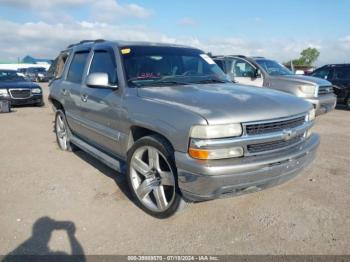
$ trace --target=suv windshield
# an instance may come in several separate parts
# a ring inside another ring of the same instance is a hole
[[[0,82],[7,81],[25,81],[24,77],[18,76],[16,71],[10,71],[0,70]]]
[[[229,82],[225,74],[210,57],[199,50],[189,48],[149,46],[131,46],[126,48],[121,48],[127,81],[131,86],[154,86],[177,85],[196,84],[219,83],[224,83]]]
[[[256,64],[257,63],[265,69],[269,75],[275,76],[284,75],[294,75],[294,73],[281,64],[276,62],[277,61],[262,59],[258,59],[260,60],[256,60]]]

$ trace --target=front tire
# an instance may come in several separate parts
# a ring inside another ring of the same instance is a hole
[[[173,149],[165,139],[157,135],[143,137],[137,141],[128,152],[127,164],[128,162],[127,177],[128,185],[137,205],[147,213],[154,217],[162,219],[172,216],[184,206],[184,201],[179,190],[177,180],[177,170],[175,166],[174,155]]]
[[[55,118],[55,125],[54,125],[56,136],[56,140],[61,150],[66,151],[72,151],[72,146],[69,140],[69,129],[64,112],[60,110],[57,110]]]
[[[45,103],[43,101],[36,104],[37,107],[41,107],[45,106]]]

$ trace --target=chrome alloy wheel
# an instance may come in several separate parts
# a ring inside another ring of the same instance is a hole
[[[55,126],[57,139],[60,146],[62,150],[68,150],[68,139],[67,128],[66,128],[64,120],[61,114],[58,114],[56,118],[56,124]]]
[[[157,212],[161,212],[165,210],[171,205],[175,198],[175,180],[174,175],[169,163],[164,155],[157,149],[151,146],[144,146],[137,149],[132,156],[130,164],[130,176],[132,187],[138,198],[144,206],[153,211]]]

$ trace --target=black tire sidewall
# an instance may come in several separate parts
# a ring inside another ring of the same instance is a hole
[[[161,137],[156,135],[147,136],[140,139],[134,143],[134,144],[128,152],[127,159],[127,180],[129,188],[134,199],[137,205],[144,211],[150,215],[157,218],[164,219],[169,217],[173,215],[177,212],[181,205],[182,197],[178,186],[177,175],[177,170],[175,164],[174,157],[174,153],[171,147],[167,141]],[[165,211],[161,212],[156,212],[151,210],[144,206],[137,196],[133,188],[131,180],[130,169],[130,165],[131,159],[135,151],[142,146],[151,146],[157,149],[162,153],[164,157],[166,157],[172,171],[175,177],[175,198],[173,202],[170,207],[168,207]]]

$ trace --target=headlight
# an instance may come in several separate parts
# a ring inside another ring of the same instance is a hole
[[[8,94],[8,93],[7,89],[0,89],[0,96],[7,96]]]
[[[310,85],[302,85],[300,87],[299,85],[299,89],[301,90],[301,92],[308,96],[316,96],[316,86]]]
[[[315,120],[316,114],[315,109],[311,109],[308,113],[306,117],[306,121],[310,122],[311,121]]]
[[[40,94],[41,93],[41,89],[39,88],[34,88],[30,91],[34,94]]]
[[[209,126],[211,125],[205,126],[200,125],[196,126],[193,126],[191,130],[190,137],[193,138],[209,139],[230,137],[239,136],[242,134],[242,128],[241,124],[227,124],[225,125],[215,125]]]
[[[191,139],[188,153],[192,157],[196,159],[206,160],[221,159],[225,159],[243,156],[244,152],[243,148],[239,146],[233,147],[229,145],[225,147],[225,144],[220,143],[225,143],[225,138],[241,136],[242,134],[242,128],[241,124],[227,124],[223,125],[193,126],[190,135]],[[213,146],[213,141],[215,145],[216,143],[221,144],[220,146]]]

